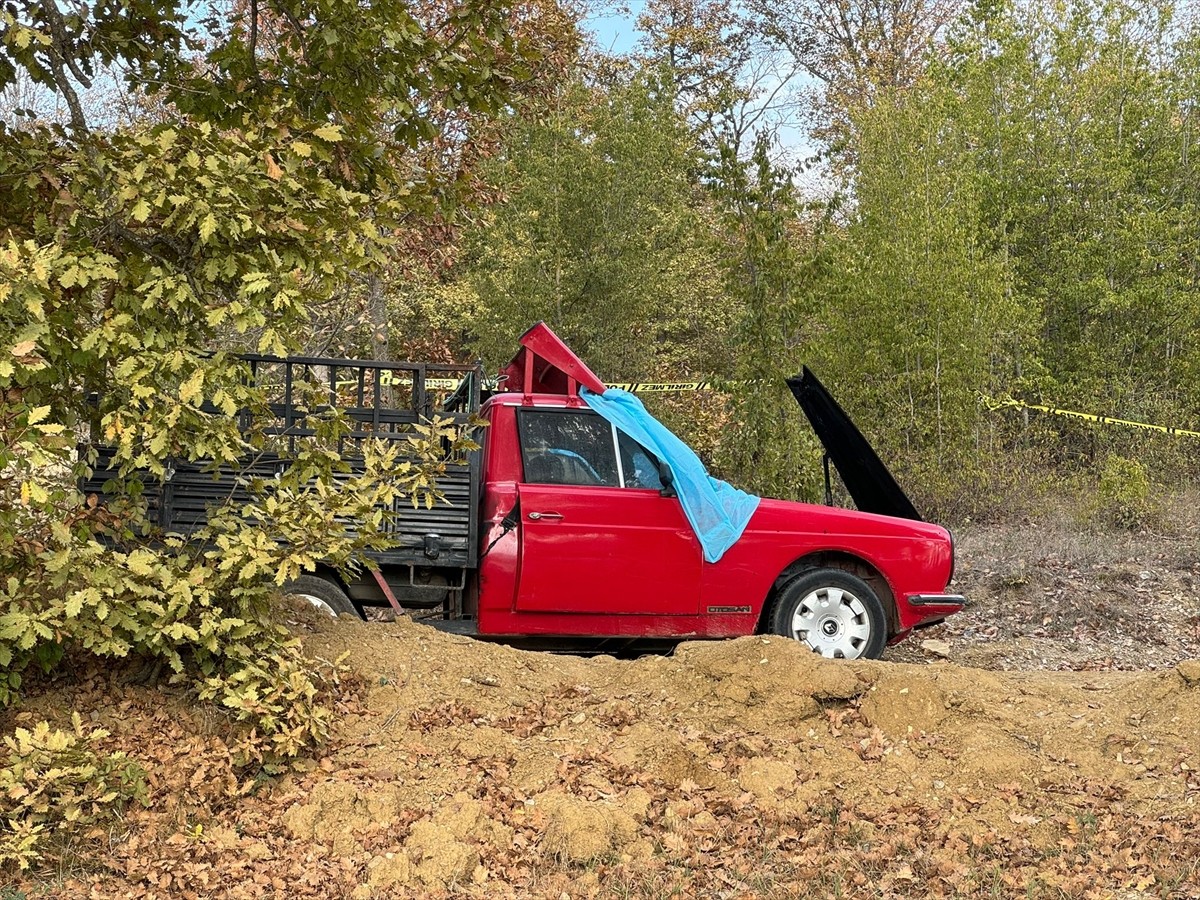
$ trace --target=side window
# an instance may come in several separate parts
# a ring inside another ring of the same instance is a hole
[[[585,412],[559,412],[519,410],[518,417],[525,481],[531,483],[619,487],[620,481],[611,425],[597,414]]]
[[[659,465],[657,459],[632,438],[623,432],[619,432],[619,447],[625,487],[661,490],[663,486],[659,472]]]

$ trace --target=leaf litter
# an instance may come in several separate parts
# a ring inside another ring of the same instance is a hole
[[[407,620],[386,624],[329,619],[298,605],[290,615],[310,655],[333,660],[346,651],[356,675],[342,684],[335,736],[319,757],[298,761],[282,775],[251,777],[235,769],[228,722],[171,690],[124,684],[117,673],[87,674],[41,685],[21,709],[5,712],[4,728],[77,709],[147,770],[151,805],[131,810],[111,832],[80,834],[69,861],[16,887],[62,898],[667,897],[1200,897],[1200,759],[1200,661],[1154,657],[1155,670],[1131,672],[1080,665],[1078,671],[1046,671],[1037,655],[993,655],[991,671],[955,663],[980,660],[967,624],[942,626],[952,661],[912,648],[909,662],[830,663],[776,636],[681,644],[672,655],[625,660],[532,653],[446,634]],[[1000,562],[963,574],[996,608],[1008,593]],[[1033,616],[994,614],[1012,647],[1031,638]],[[1039,560],[1021,577],[1038,581],[1055,568]],[[996,671],[1006,660],[1026,670]],[[1007,638],[978,642],[993,650]]]

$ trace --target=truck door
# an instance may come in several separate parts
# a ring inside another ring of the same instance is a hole
[[[646,450],[591,410],[525,409],[517,410],[525,478],[519,488],[521,545],[517,606],[518,611],[637,614],[697,614],[703,555],[677,498],[661,496],[657,462]]]

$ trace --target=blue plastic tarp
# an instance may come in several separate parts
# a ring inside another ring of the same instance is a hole
[[[581,387],[580,395],[591,408],[666,464],[674,477],[674,486],[686,516],[702,546],[706,561],[716,563],[739,538],[759,504],[759,499],[709,475],[695,452],[653,417],[633,394],[611,387],[600,395]]]

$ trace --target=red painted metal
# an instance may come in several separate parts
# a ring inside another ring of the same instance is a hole
[[[537,394],[577,395],[579,384],[596,393],[603,393],[606,388],[603,382],[585,363],[543,322],[539,322],[527,331],[518,341],[523,349],[501,370],[501,391],[511,392],[519,390],[527,397]]]
[[[371,568],[370,570],[376,583],[392,608],[394,609],[397,615],[406,615],[405,611],[402,607],[379,568]]]
[[[696,615],[699,611],[702,550],[676,498],[663,498],[657,490],[529,484],[519,486],[521,546],[516,611],[580,614]]]
[[[582,401],[564,393],[496,394],[481,410],[489,422],[484,461],[483,521],[485,546],[501,535],[501,522],[519,501],[520,525],[497,542],[479,569],[478,627],[481,634],[640,637],[730,637],[760,631],[764,609],[780,576],[808,563],[846,565],[870,578],[885,604],[894,605],[893,639],[922,623],[940,619],[961,609],[957,604],[913,606],[907,599],[913,595],[943,593],[952,573],[952,547],[948,531],[933,524],[828,507],[764,499],[738,542],[715,564],[706,563],[677,499],[642,489],[524,484],[515,412],[520,406],[578,407]],[[532,512],[561,515],[529,519]]]

